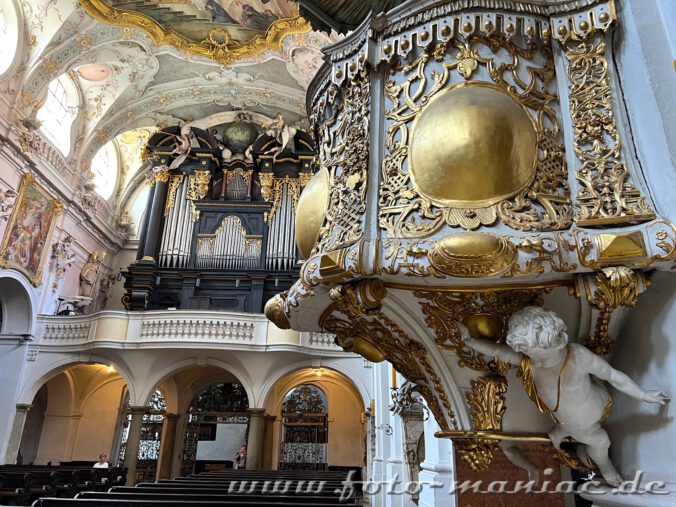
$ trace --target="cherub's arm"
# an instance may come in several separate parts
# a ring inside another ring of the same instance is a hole
[[[663,404],[669,399],[669,395],[661,391],[656,390],[646,391],[637,384],[628,376],[622,372],[615,369],[604,360],[584,347],[579,347],[591,374],[602,380],[605,380],[618,390],[631,397],[641,401]]]
[[[462,340],[470,347],[482,354],[495,357],[503,361],[517,366],[521,360],[521,354],[514,351],[506,345],[494,343],[487,340],[471,338],[469,331],[465,325],[460,322],[456,321],[456,324],[460,332]]]

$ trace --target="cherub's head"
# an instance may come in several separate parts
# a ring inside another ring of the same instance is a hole
[[[567,345],[568,339],[566,326],[562,319],[554,312],[537,306],[529,306],[515,313],[509,320],[508,331],[506,339],[507,345],[516,351],[524,354],[539,362],[553,355],[557,355],[559,351]]]

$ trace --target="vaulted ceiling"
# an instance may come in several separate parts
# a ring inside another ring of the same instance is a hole
[[[10,77],[0,76],[0,94],[14,99],[13,123],[35,116],[44,99],[48,85],[54,79],[65,75],[75,83],[79,94],[77,119],[73,126],[72,146],[66,162],[83,174],[88,173],[89,163],[101,146],[120,135],[143,128],[177,124],[180,120],[193,121],[235,110],[242,110],[271,118],[281,111],[288,122],[305,128],[305,91],[313,75],[322,63],[321,47],[339,39],[341,35],[315,31],[285,35],[279,45],[250,56],[241,57],[227,64],[177,48],[170,44],[155,44],[148,32],[128,26],[117,26],[96,19],[86,12],[78,0],[23,0],[17,1],[21,18],[19,53],[21,57],[10,70]],[[171,0],[166,3],[204,5],[211,0]],[[150,2],[135,2],[133,9],[142,4]],[[125,154],[126,159],[133,160],[133,154]],[[280,0],[266,0],[270,2],[280,4]],[[129,181],[131,177],[127,173],[123,179]],[[204,22],[190,18],[191,23]],[[239,27],[239,32],[246,32],[246,28]]]
[[[343,37],[335,32],[313,31],[305,20],[275,42],[268,36],[262,50],[240,52],[231,61],[215,56],[210,57],[174,47],[181,44],[157,43],[157,33],[133,27],[133,23],[112,24],[92,15],[87,5],[111,6],[150,16],[169,31],[168,23],[190,35],[199,27],[223,31],[220,25],[204,18],[205,5],[210,2],[228,3],[232,0],[167,0],[158,6],[158,1],[122,2],[118,0],[8,0],[15,4],[19,18],[19,61],[15,61],[9,78],[0,79],[0,94],[14,101],[11,122],[15,124],[34,117],[44,101],[49,83],[57,78],[65,76],[74,83],[78,94],[77,117],[71,133],[72,147],[67,156],[67,165],[75,168],[86,178],[92,158],[108,141],[115,140],[121,164],[117,188],[110,206],[118,209],[130,192],[127,187],[139,182],[133,176],[141,162],[133,150],[139,150],[149,133],[157,126],[174,125],[181,121],[196,121],[211,118],[217,123],[228,111],[248,111],[257,119],[272,118],[281,111],[287,123],[307,128],[305,109],[305,91],[314,74],[322,64],[321,48]],[[241,45],[261,31],[258,18],[254,17],[245,22],[256,27],[226,25]],[[267,0],[262,3],[283,8],[287,0]],[[226,51],[236,47],[226,40],[221,47]],[[261,0],[244,3],[260,7]],[[353,22],[341,18],[340,26]]]

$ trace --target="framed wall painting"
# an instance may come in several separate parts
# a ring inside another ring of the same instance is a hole
[[[0,267],[14,269],[22,272],[36,287],[41,284],[44,264],[50,250],[50,240],[58,215],[63,211],[63,202],[53,197],[42,187],[37,183],[33,174],[29,173],[23,177],[19,191],[19,196],[7,226],[0,250]]]

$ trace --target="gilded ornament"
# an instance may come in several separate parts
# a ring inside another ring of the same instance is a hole
[[[473,426],[476,431],[491,431],[500,432],[502,428],[502,421],[506,408],[504,395],[507,391],[508,384],[504,376],[493,375],[471,381],[472,391],[467,394],[467,401],[470,408]],[[469,439],[454,440],[454,444],[458,450],[459,455],[473,470],[478,471],[487,469],[493,458],[493,452],[498,449],[498,440],[477,438]]]
[[[267,301],[264,308],[264,313],[267,319],[277,326],[279,328],[285,330],[291,327],[287,316],[285,312],[285,294],[277,294]]]
[[[339,91],[332,101],[331,107],[327,108],[326,103],[310,118],[319,140],[319,163],[329,171],[329,186],[330,190],[328,210],[315,247],[316,252],[327,252],[347,247],[359,241],[363,237],[362,217],[366,209],[366,194],[369,153],[369,111],[370,97],[369,76],[367,68],[363,66]]]
[[[175,199],[177,190],[183,180],[184,176],[182,175],[172,175],[170,179],[164,212],[164,216],[167,217],[170,211],[173,207],[175,203]]]
[[[446,236],[434,244],[427,254],[429,261],[438,271],[452,276],[476,278],[494,276],[508,269],[514,262],[516,258],[516,249],[509,241],[500,236],[487,233],[471,233],[467,232]]]
[[[330,188],[329,187],[329,175],[326,168],[322,167],[312,178],[301,193],[296,210],[295,221],[296,243],[301,254],[305,260],[309,258],[316,243],[328,209]]]
[[[606,48],[602,32],[581,40],[568,41],[564,46],[565,55],[568,61],[567,73],[569,81],[570,111],[574,136],[573,145],[575,153],[582,164],[576,171],[576,177],[581,187],[576,197],[577,214],[576,221],[579,226],[601,226],[651,220],[655,218],[655,214],[640,191],[632,182],[621,152],[621,140],[614,116],[608,64],[605,54]]]
[[[521,289],[487,292],[445,292],[417,291],[413,294],[418,298],[428,327],[433,331],[439,348],[454,351],[458,358],[459,366],[481,371],[489,371],[503,375],[507,372],[509,366],[497,359],[490,360],[475,351],[463,342],[456,322],[463,322],[468,328],[479,331],[477,335],[496,342],[504,341],[509,318],[517,311],[527,306],[542,304],[544,295],[551,289],[542,288],[540,289]]]
[[[548,264],[551,271],[564,273],[573,272],[578,268],[577,264],[567,262],[566,257],[566,252],[576,252],[577,246],[575,242],[569,242],[564,234],[560,233],[552,237],[537,237],[530,239],[525,239],[520,243],[515,245],[516,251],[535,255],[526,259],[523,263],[519,262],[515,262],[509,270],[502,276],[509,277],[520,275],[537,275],[545,272],[545,264]]]
[[[359,290],[347,284],[330,289],[330,296],[333,301],[320,320],[320,324],[324,330],[336,335],[336,344],[354,351],[354,336],[366,342],[358,345],[361,350],[378,358],[374,347],[407,379],[417,384],[416,390],[423,396],[441,428],[447,430],[452,426],[457,429],[457,421],[449,400],[441,381],[429,360],[424,346],[409,336],[396,322],[391,319],[380,309],[371,308],[360,301]],[[375,294],[384,295],[377,287],[371,287],[368,291]]]
[[[595,275],[596,288],[594,292],[592,302],[601,312],[597,320],[595,331],[587,340],[586,346],[598,355],[603,356],[611,352],[615,344],[609,334],[610,321],[614,310],[620,306],[635,307],[638,301],[638,294],[640,293],[639,278],[633,270],[623,266],[605,268]]]
[[[169,169],[165,166],[160,166],[154,170],[153,175],[154,181],[158,183],[167,183],[169,179]]]

